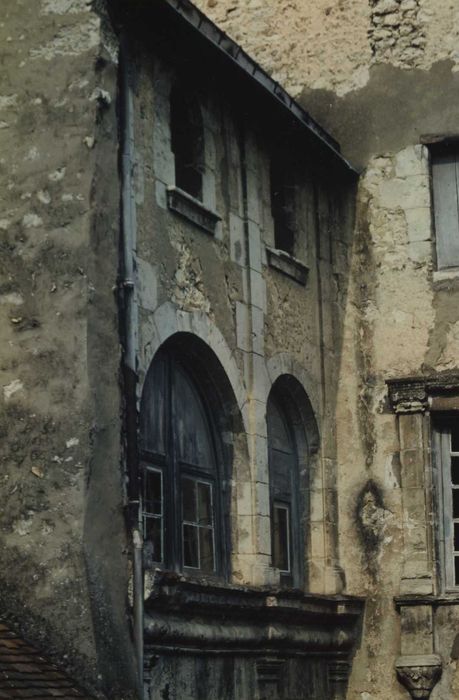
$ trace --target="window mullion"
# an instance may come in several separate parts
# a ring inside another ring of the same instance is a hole
[[[177,455],[177,443],[178,437],[177,430],[175,376],[173,364],[173,360],[169,358],[167,364],[167,378],[166,382],[167,390],[167,412],[169,444],[168,444],[170,468],[169,501],[169,534],[168,541],[171,553],[171,566],[176,570],[180,570],[182,566],[182,518],[180,472]]]

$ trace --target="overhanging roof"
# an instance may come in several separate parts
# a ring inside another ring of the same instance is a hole
[[[293,99],[279,83],[274,80],[235,42],[217,26],[189,0],[117,0],[126,20],[132,24],[141,12],[152,18],[152,27],[156,20],[162,21],[173,16],[175,20],[186,26],[218,56],[223,58],[226,64],[231,66],[241,75],[241,79],[249,80],[258,91],[262,91],[269,100],[289,118],[294,122],[296,127],[309,135],[314,143],[323,149],[348,172],[357,175],[358,171],[340,152],[339,144]],[[163,11],[162,17],[157,15]]]

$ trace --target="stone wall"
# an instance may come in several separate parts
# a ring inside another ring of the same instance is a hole
[[[340,388],[336,416],[339,476],[340,553],[346,569],[347,591],[368,596],[363,642],[355,663],[349,697],[362,700],[408,697],[392,670],[398,654],[414,654],[417,640],[425,636],[429,644],[418,646],[418,653],[441,655],[444,673],[431,698],[453,698],[458,681],[452,643],[458,616],[453,604],[434,617],[424,609],[412,617],[394,605],[394,597],[416,592],[435,596],[440,590],[433,562],[439,554],[434,544],[436,533],[431,487],[430,418],[407,437],[407,427],[394,416],[385,382],[389,378],[457,370],[459,358],[457,339],[458,271],[436,271],[428,147],[421,145],[421,135],[457,133],[459,106],[453,97],[457,92],[459,14],[455,5],[447,0],[320,2],[236,2],[212,0],[197,3],[300,99],[303,105],[339,140],[346,155],[363,168],[352,257],[352,272],[340,360]],[[412,481],[413,460],[417,470],[416,481]]]
[[[1,565],[0,580],[2,611],[12,617],[25,635],[73,670],[82,683],[110,689],[110,697],[117,697],[133,684],[132,650],[126,620],[127,560],[122,507],[123,489],[120,456],[120,430],[119,347],[116,304],[119,186],[117,175],[117,124],[116,119],[117,59],[106,18],[83,0],[38,0],[22,3],[6,0],[2,5],[0,32],[3,51],[0,94],[1,190],[2,195],[0,311],[2,328],[0,417],[2,439],[0,489],[2,500],[0,532]]]

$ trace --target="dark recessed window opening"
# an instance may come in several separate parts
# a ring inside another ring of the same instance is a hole
[[[177,84],[172,88],[170,100],[170,119],[171,145],[175,163],[175,185],[197,199],[202,200],[202,188],[204,165],[204,139],[202,119],[199,105],[195,97],[185,90],[181,84]]]
[[[441,270],[459,266],[459,148],[457,143],[438,145],[431,149],[431,166],[436,246],[437,268]]]
[[[204,574],[217,574],[221,568],[221,557],[218,552],[218,542],[223,539],[219,516],[221,510],[219,494],[220,475],[215,433],[210,412],[197,384],[179,359],[172,354],[160,351],[155,358],[147,376],[141,404],[140,427],[140,454],[143,470],[143,507],[146,566],[156,566]]]
[[[274,242],[275,248],[294,256],[295,238],[295,186],[289,174],[287,164],[278,158],[271,158],[270,170],[271,204],[271,212],[274,224]]]

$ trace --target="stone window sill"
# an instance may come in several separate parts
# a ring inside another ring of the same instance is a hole
[[[266,246],[266,249],[268,265],[283,274],[294,280],[305,287],[307,281],[309,268],[303,263],[284,251]]]
[[[221,220],[220,216],[208,208],[201,202],[179,188],[174,186],[167,187],[167,198],[168,208],[191,222],[211,235],[215,235],[217,225]]]
[[[459,590],[455,591],[445,591],[444,593],[437,595],[427,594],[429,595],[402,595],[394,598],[395,605],[398,610],[402,607],[411,606],[424,606],[428,605],[433,606],[438,606],[459,605]]]
[[[459,280],[459,267],[452,268],[439,270],[433,272],[433,282],[439,282],[447,280]]]

